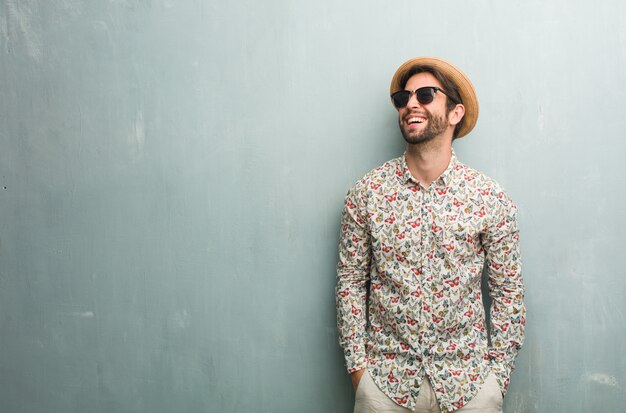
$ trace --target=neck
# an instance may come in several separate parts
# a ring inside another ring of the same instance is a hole
[[[436,139],[431,141],[417,144],[407,144],[406,153],[406,162],[409,170],[414,179],[420,183],[426,188],[444,172],[448,166],[450,162],[452,154],[452,143],[450,138],[444,141]]]

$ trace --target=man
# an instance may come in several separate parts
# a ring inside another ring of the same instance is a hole
[[[452,140],[468,135],[478,119],[478,103],[474,88],[467,76],[450,63],[436,58],[418,57],[406,62],[398,68],[391,82],[391,99],[398,111],[400,129],[407,143],[405,154],[369,172],[347,193],[340,234],[337,293],[338,328],[347,366],[356,392],[354,412],[500,412],[516,355],[523,342],[525,318],[516,207],[496,182],[460,162],[452,149]],[[489,345],[481,293],[481,273],[486,262],[491,299],[491,341]]]

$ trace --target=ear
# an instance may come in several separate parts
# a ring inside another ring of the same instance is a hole
[[[452,126],[456,126],[462,119],[465,113],[465,109],[463,104],[457,104],[455,108],[449,112],[448,116],[449,124]]]

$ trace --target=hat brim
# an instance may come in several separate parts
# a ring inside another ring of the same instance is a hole
[[[390,94],[403,89],[399,82],[403,75],[413,67],[421,65],[433,67],[439,71],[456,85],[464,107],[465,111],[463,123],[458,132],[457,139],[466,135],[474,128],[477,121],[479,112],[479,106],[477,96],[474,88],[468,77],[459,69],[450,63],[435,57],[416,57],[405,62],[398,68],[392,79],[390,87]]]

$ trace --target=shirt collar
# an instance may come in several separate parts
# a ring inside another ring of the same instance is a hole
[[[449,184],[454,175],[454,172],[459,169],[458,166],[460,163],[457,158],[454,149],[451,149],[451,158],[449,163],[446,169],[433,183],[434,184],[440,182],[445,186]],[[402,184],[412,181],[418,183],[411,174],[406,162],[406,151],[401,157],[400,162],[398,166],[397,173],[398,177]]]

